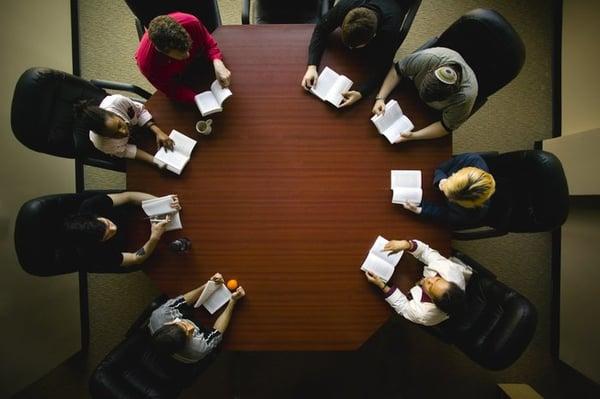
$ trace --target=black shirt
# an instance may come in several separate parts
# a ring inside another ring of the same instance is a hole
[[[367,96],[381,84],[387,72],[392,65],[393,58],[400,44],[400,29],[405,16],[408,10],[407,1],[403,0],[341,0],[326,14],[316,26],[311,39],[309,50],[308,65],[319,65],[327,43],[327,36],[337,28],[341,26],[345,17],[350,10],[359,7],[366,7],[374,10],[378,15],[378,23],[376,35],[364,48],[354,50],[362,53],[369,61],[371,67],[374,71],[369,78],[355,89],[361,93],[363,97]]]
[[[85,200],[80,206],[79,213],[90,213],[111,220],[117,227],[117,231],[115,235],[108,240],[89,246],[78,248],[79,255],[82,259],[82,267],[91,272],[127,272],[135,269],[121,267],[123,260],[124,238],[125,234],[123,230],[124,224],[126,206],[115,207],[110,197],[105,194],[100,194]]]

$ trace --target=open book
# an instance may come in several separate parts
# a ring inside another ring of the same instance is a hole
[[[217,284],[213,281],[208,280],[205,288],[198,299],[194,305],[195,309],[203,305],[207,309],[209,313],[214,314],[218,310],[230,300],[232,295],[231,293],[224,284]]]
[[[194,97],[195,102],[202,115],[204,116],[223,111],[222,103],[233,94],[229,88],[223,88],[216,79],[210,86],[210,91],[206,91],[198,94]]]
[[[383,251],[384,247],[389,241],[379,235],[370,250],[367,257],[360,268],[361,270],[370,272],[380,277],[387,283],[393,274],[395,267],[403,255],[403,251],[393,254],[388,251]]]
[[[422,175],[420,170],[391,170],[391,188],[393,191],[392,203],[399,204],[409,203],[416,204],[421,204],[423,192],[422,189]]]
[[[317,79],[317,84],[312,87],[310,91],[324,101],[327,101],[339,108],[343,98],[342,94],[350,89],[353,83],[350,79],[343,75],[340,75],[328,67],[325,67]]]
[[[182,225],[179,213],[180,212],[171,207],[172,199],[172,195],[168,195],[163,197],[142,201],[141,205],[144,212],[154,220],[165,219],[168,214],[172,220],[166,225],[166,231],[182,229]]]
[[[382,114],[373,116],[371,120],[377,128],[380,134],[384,135],[392,145],[400,138],[401,133],[402,133],[414,130],[414,125],[406,115],[405,116],[396,100],[390,100],[385,106],[385,112]]]
[[[192,139],[181,133],[173,129],[169,136],[174,142],[174,146],[173,150],[166,150],[162,146],[155,155],[155,159],[156,159],[166,164],[166,169],[179,175],[190,159],[192,151],[197,142],[196,140]]]

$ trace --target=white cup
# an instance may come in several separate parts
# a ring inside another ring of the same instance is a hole
[[[212,131],[212,119],[208,119],[205,121],[206,120],[201,120],[196,123],[195,127],[197,132],[203,135],[209,135]]]

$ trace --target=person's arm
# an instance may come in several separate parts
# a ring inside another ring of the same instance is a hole
[[[151,235],[147,242],[138,250],[134,253],[126,252],[122,253],[123,259],[121,266],[126,267],[142,264],[152,253],[155,249],[161,237],[165,231],[166,226],[170,221],[170,217],[168,216],[163,220],[156,223],[152,223],[151,228]]]
[[[183,296],[187,304],[192,305],[196,302],[206,287],[207,283],[190,291],[185,293]],[[208,280],[214,282],[218,284],[223,284],[224,282],[222,275],[220,273],[216,273]]]
[[[431,248],[426,244],[418,240],[411,240],[410,242],[414,249],[408,250],[412,255],[424,264],[429,265],[431,262],[443,260],[446,261],[448,260],[437,251]]]
[[[328,39],[328,35],[341,25],[347,13],[353,8],[360,5],[361,1],[353,0],[341,0],[322,17],[316,25],[311,38],[308,51],[308,60],[307,65],[310,66],[318,67],[322,56],[326,47]]]
[[[112,201],[114,207],[119,206],[127,204],[141,205],[141,202],[149,199],[158,198],[153,195],[145,193],[140,192],[126,191],[127,192],[108,194],[108,196]]]
[[[215,329],[221,333],[225,332],[229,324],[233,310],[238,300],[245,296],[245,292],[243,287],[239,286],[233,294],[230,300],[225,309],[217,319],[213,327]]]
[[[442,137],[451,133],[444,126],[441,121],[433,123],[422,129],[412,132],[406,132],[402,133],[395,143],[399,143],[412,140],[416,140],[433,139]]]
[[[449,217],[448,207],[445,205],[440,205],[424,201],[423,201],[420,208],[420,212],[415,212],[423,217],[431,220],[438,223],[444,224],[448,224],[448,215]]]
[[[372,110],[373,113],[378,115],[384,113],[385,109],[385,101],[391,92],[397,85],[401,80],[401,76],[398,74],[394,65],[392,65],[387,74],[376,96],[376,100],[374,106]]]
[[[376,37],[372,40],[377,42],[370,45],[375,46],[368,53],[372,55],[369,58],[370,62],[369,64],[370,72],[366,80],[358,85],[355,90],[361,93],[362,97],[366,97],[375,91],[377,87],[381,87],[382,83],[387,76],[388,68],[393,62],[395,54],[398,49],[400,40],[398,32],[392,35],[383,32],[381,37]]]

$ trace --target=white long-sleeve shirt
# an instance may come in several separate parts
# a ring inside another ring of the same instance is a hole
[[[387,295],[386,300],[392,307],[397,312],[407,319],[415,323],[430,326],[438,324],[449,318],[447,314],[438,308],[434,303],[421,301],[423,294],[423,290],[419,285],[415,285],[410,291],[412,298],[410,301],[398,288],[390,290]],[[417,259],[425,264],[423,272],[423,277],[433,277],[438,274],[447,281],[455,283],[464,291],[466,287],[466,283],[472,274],[472,269],[468,266],[453,261],[444,257],[437,251],[431,248],[426,244],[417,240],[411,240],[416,244],[416,248],[412,253]]]
[[[120,94],[116,94],[105,97],[98,107],[114,113],[121,118],[130,126],[143,126],[151,120],[152,116],[148,110],[143,105],[132,100]],[[137,151],[137,146],[129,143],[130,136],[119,138],[110,138],[104,137],[90,130],[89,137],[95,147],[104,153],[122,158],[127,158],[131,159],[135,158]]]

